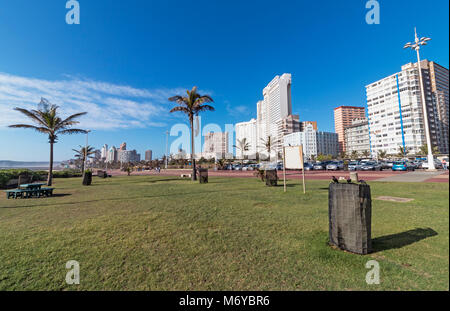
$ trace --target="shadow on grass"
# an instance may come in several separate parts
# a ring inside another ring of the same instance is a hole
[[[243,191],[241,190],[248,191],[256,191],[259,189],[235,189],[231,190],[224,190],[208,191],[194,192],[176,193],[156,195],[146,195],[131,197],[104,198],[100,199],[82,201],[66,202],[60,202],[48,204],[40,205],[38,206],[41,207],[54,206],[69,205],[85,203],[91,203],[105,201],[118,201],[143,199],[156,198],[170,197],[181,196],[196,196],[200,195],[204,196],[207,194],[215,193],[236,192]],[[31,205],[29,206],[0,207],[5,209],[12,208],[26,208],[35,207],[38,205]],[[57,195],[53,195],[54,198]]]
[[[438,235],[438,233],[430,228],[415,228],[417,229],[410,230],[396,234],[388,235],[372,239],[372,253],[374,253],[386,250],[400,248],[414,243],[427,238]]]

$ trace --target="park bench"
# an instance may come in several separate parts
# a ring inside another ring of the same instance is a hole
[[[48,197],[53,195],[53,192],[54,188],[42,188],[34,187],[31,189],[26,188],[24,189],[5,190],[6,194],[8,200],[12,197],[15,199],[20,198],[24,198],[41,197],[46,196]]]
[[[15,200],[18,197],[22,197],[23,191],[19,189],[15,189],[13,190],[5,190],[7,198],[8,199],[10,199],[12,196]]]

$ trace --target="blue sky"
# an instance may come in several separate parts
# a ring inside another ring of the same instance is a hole
[[[157,156],[163,155],[165,147],[165,132],[175,123],[184,122],[183,115],[170,115],[168,111],[172,105],[165,99],[195,85],[215,99],[216,112],[203,114],[202,122],[223,125],[248,120],[256,115],[256,102],[262,98],[262,90],[275,75],[287,72],[292,74],[293,112],[299,114],[301,120],[317,120],[320,130],[334,131],[333,108],[342,105],[365,105],[365,85],[400,70],[401,65],[414,60],[415,53],[401,49],[406,41],[412,41],[414,25],[418,28],[419,36],[430,36],[433,40],[422,51],[421,56],[435,61],[448,68],[449,4],[447,0],[420,1],[410,0],[379,0],[381,11],[379,26],[365,23],[366,0],[328,1],[214,1],[174,1],[133,1],[79,0],[81,12],[81,25],[66,25],[65,0],[39,1],[16,0],[0,2],[0,138],[1,142],[0,159],[47,161],[49,149],[46,136],[27,130],[5,128],[10,123],[24,121],[10,108],[16,106],[33,108],[42,95],[58,104],[68,113],[83,110],[89,113],[80,126],[92,128],[90,143],[99,149],[104,143],[117,146],[125,140],[130,148],[142,153],[151,148]],[[55,148],[55,159],[60,160],[72,157],[71,149],[85,142],[85,135],[63,136]]]

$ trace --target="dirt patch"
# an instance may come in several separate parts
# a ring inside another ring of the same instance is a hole
[[[379,200],[395,202],[405,203],[413,201],[415,199],[409,198],[392,197],[390,196],[381,196],[374,199]]]

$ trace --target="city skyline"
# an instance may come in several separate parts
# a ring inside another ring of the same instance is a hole
[[[12,106],[37,106],[41,96],[63,107],[62,112],[89,111],[88,116],[80,120],[82,126],[93,130],[89,135],[89,144],[99,150],[105,142],[117,146],[125,140],[142,155],[150,147],[154,157],[161,157],[165,151],[165,133],[174,123],[186,123],[182,117],[168,114],[171,106],[167,98],[197,85],[202,93],[212,94],[217,112],[202,115],[204,123],[233,124],[249,120],[256,115],[256,103],[261,97],[261,90],[274,76],[287,72],[292,73],[292,114],[299,115],[301,120],[318,121],[318,128],[322,131],[334,132],[333,109],[341,105],[366,107],[365,86],[398,71],[401,66],[414,61],[414,56],[401,48],[410,37],[415,25],[421,34],[432,37],[432,43],[421,52],[422,57],[448,68],[448,2],[433,3],[434,10],[422,10],[427,5],[416,1],[400,1],[396,3],[381,2],[381,25],[366,25],[364,3],[329,4],[325,7],[315,4],[287,2],[293,10],[275,9],[273,13],[281,22],[267,26],[256,18],[265,12],[264,5],[239,4],[240,12],[229,12],[225,6],[203,2],[198,3],[199,14],[205,10],[219,11],[224,10],[236,17],[236,25],[224,27],[213,23],[209,30],[202,27],[205,21],[197,22],[181,30],[177,21],[159,33],[154,27],[170,14],[181,15],[186,4],[180,4],[172,11],[164,4],[145,4],[111,4],[106,12],[101,9],[104,3],[81,3],[82,19],[80,25],[65,25],[58,15],[61,9],[52,4],[44,3],[36,8],[36,13],[17,11],[24,5],[19,2],[0,5],[0,35],[7,44],[0,52],[0,112],[3,116],[0,125],[0,138],[10,138],[13,142],[0,151],[0,160],[37,161],[47,160],[48,154],[45,135],[29,131],[8,129],[6,125],[15,123],[17,115],[13,114]],[[192,32],[198,34],[209,48],[196,53],[177,54],[171,40],[182,40],[186,34]],[[84,143],[84,135],[62,137],[55,147],[55,161],[71,158],[71,148]],[[156,20],[144,25],[133,22],[131,16],[141,11],[150,13]],[[178,73],[176,68],[190,60],[195,67],[188,73]],[[56,46],[56,51],[49,51],[33,39],[45,37],[45,46]],[[121,27],[122,22],[132,28],[131,39]],[[47,21],[36,26],[34,14],[38,14]],[[108,17],[103,21],[94,21],[99,11]],[[248,15],[249,29],[243,28],[244,21],[239,18]],[[344,42],[340,51],[328,48],[333,44],[338,45]],[[139,38],[151,37],[140,46],[136,46]],[[275,46],[262,46],[266,37]],[[232,47],[239,45],[241,49],[223,48],[224,43]],[[20,23],[9,16],[22,16]],[[105,35],[116,31],[116,37]],[[308,13],[315,10],[314,19]],[[255,34],[250,40],[247,33]],[[10,34],[6,29],[16,29]],[[170,137],[169,144],[176,138]]]

